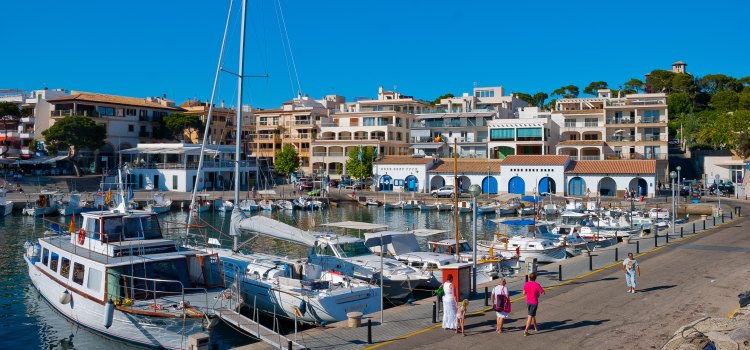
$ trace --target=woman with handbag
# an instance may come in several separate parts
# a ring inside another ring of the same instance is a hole
[[[504,319],[508,318],[511,311],[511,305],[507,288],[505,278],[502,277],[498,279],[498,285],[493,288],[492,292],[493,308],[496,312],[497,326],[496,330],[498,333],[502,333]]]
[[[448,280],[443,283],[441,287],[444,293],[442,298],[443,304],[443,316],[442,329],[456,330],[456,314],[457,308],[455,295],[455,291],[453,285],[453,276],[449,274]]]

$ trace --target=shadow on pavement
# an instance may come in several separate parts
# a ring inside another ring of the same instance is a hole
[[[558,321],[554,321],[539,323],[540,332],[548,332],[565,330],[591,326],[597,326],[609,321],[609,319],[594,321],[588,320],[580,321],[573,323],[567,323],[573,320],[567,319],[569,320]]]
[[[637,289],[637,292],[648,292],[666,289],[670,289],[671,288],[676,287],[676,285],[664,285],[662,286],[657,286],[641,289]]]

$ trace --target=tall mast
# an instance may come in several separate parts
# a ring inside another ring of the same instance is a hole
[[[240,41],[239,62],[237,76],[238,74],[238,87],[236,127],[234,177],[234,210],[236,211],[240,202],[240,172],[242,141],[242,105],[244,69],[245,36],[246,22],[247,0],[242,0],[241,21]],[[232,250],[237,252],[239,243],[239,236],[232,235],[233,243]]]
[[[455,236],[455,247],[456,261],[460,263],[459,246],[459,226],[458,215],[459,209],[458,204],[458,200],[460,193],[459,183],[457,175],[457,142],[455,138],[454,139],[454,189],[454,206]],[[472,210],[476,210],[473,207]]]

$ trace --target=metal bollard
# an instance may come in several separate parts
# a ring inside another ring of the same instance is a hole
[[[658,233],[654,228],[654,246],[657,247],[658,247]]]
[[[367,330],[367,340],[368,344],[372,344],[372,320],[370,319],[368,319]],[[290,345],[291,346],[291,343],[290,341]],[[292,348],[290,347],[290,349]]]
[[[590,252],[589,255],[589,270],[592,271],[593,269],[593,257]]]
[[[636,241],[636,254],[640,254],[640,241]]]
[[[684,236],[683,231],[684,227],[680,227],[680,238],[684,238]]]
[[[716,216],[712,217],[713,221],[713,225],[711,225],[715,227],[716,225],[716,217],[714,217]]]
[[[558,281],[562,281],[562,266],[560,265],[558,265]]]
[[[616,263],[619,259],[618,260],[619,251],[617,247],[616,247],[614,252],[615,252],[614,260]]]
[[[287,344],[287,348],[288,350],[292,350],[293,349],[292,342],[291,340],[288,340]]]
[[[666,232],[665,234],[666,240],[666,244],[670,243],[669,242],[669,232]]]
[[[722,212],[721,220],[722,224],[725,222],[724,213]]]
[[[703,229],[705,232],[706,228],[706,220],[703,220]]]
[[[437,302],[433,302],[432,309],[432,323],[437,323]]]
[[[693,234],[694,234],[696,233],[695,222],[693,222],[692,225]]]
[[[529,278],[528,280],[528,275],[525,275],[525,282],[528,282]]]

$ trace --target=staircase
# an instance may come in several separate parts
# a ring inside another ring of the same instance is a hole
[[[693,164],[690,160],[690,158],[686,157],[685,151],[678,146],[670,145],[669,148],[669,156],[668,160],[669,166],[669,171],[676,171],[676,167],[681,166],[680,177],[689,180],[696,179],[700,179],[700,175],[696,169],[694,168]]]

